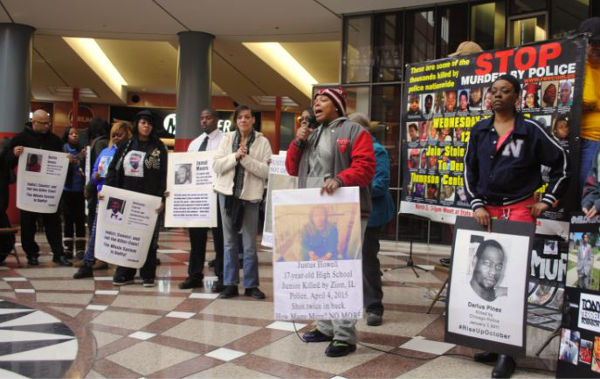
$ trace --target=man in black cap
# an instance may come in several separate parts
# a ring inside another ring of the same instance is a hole
[[[33,266],[38,265],[39,247],[35,241],[36,225],[37,218],[41,216],[43,221],[47,239],[53,254],[53,262],[63,266],[70,266],[73,264],[65,258],[62,242],[62,230],[60,217],[58,212],[50,214],[32,212],[21,210],[21,237],[22,247],[26,254],[29,265]],[[10,169],[14,168],[18,163],[19,156],[23,153],[24,147],[34,148],[58,152],[62,152],[63,143],[60,138],[51,131],[50,115],[43,110],[36,110],[33,114],[31,125],[26,125],[25,130],[13,138],[9,146],[7,161]]]

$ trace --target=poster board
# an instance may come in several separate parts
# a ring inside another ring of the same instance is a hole
[[[487,351],[505,354],[515,357],[524,356],[526,351],[526,307],[530,252],[533,242],[534,224],[493,220],[491,233],[478,224],[474,218],[459,217],[456,221],[451,258],[452,262],[449,280],[445,341],[477,348],[484,346]]]
[[[585,59],[586,38],[581,35],[571,38],[549,41],[499,50],[493,50],[467,56],[461,56],[407,65],[405,90],[402,102],[403,111],[401,156],[403,172],[400,212],[423,216],[435,221],[453,224],[458,216],[470,216],[472,212],[466,200],[463,176],[464,167],[463,160],[472,127],[479,121],[492,115],[487,92],[493,81],[503,73],[510,73],[520,80],[525,93],[531,92],[537,100],[530,109],[530,98],[524,95],[519,104],[524,115],[538,122],[568,151],[572,172],[577,172],[579,165],[579,146],[578,142]],[[578,208],[577,179],[570,181],[569,190],[557,207],[544,213],[543,218],[538,220],[538,232],[542,234],[559,234],[566,238],[568,231],[568,212]],[[567,135],[561,134],[556,121],[562,117],[568,117],[569,131]],[[563,100],[560,91],[562,87],[571,88]],[[535,195],[542,196],[544,186]],[[546,175],[542,168],[542,179]]]
[[[568,252],[567,270],[562,322],[559,332],[560,340],[556,373],[558,378],[567,378],[600,377],[600,216],[589,219],[585,218],[581,213],[574,213],[571,218],[571,229]]]
[[[22,210],[39,213],[57,213],[69,167],[69,161],[66,153],[31,148],[25,147],[18,161],[17,186],[17,207]]]
[[[166,198],[165,211],[165,227],[217,227],[217,199],[216,194],[213,190],[213,184],[216,177],[213,170],[213,151],[199,152],[170,153],[168,161],[167,182],[167,190],[170,195]]]
[[[289,175],[285,167],[285,153],[277,155],[272,155],[269,170],[269,174],[267,186],[265,213],[262,237],[261,244],[266,247],[272,247],[273,243],[272,194],[273,190],[289,189],[293,189],[297,188],[298,182],[298,178],[294,176]]]
[[[156,212],[162,201],[160,197],[135,192],[104,185],[101,192],[103,199],[99,199],[97,217],[95,248],[95,257],[100,260],[120,266],[134,268],[139,268],[143,266],[151,243],[158,216]]]
[[[362,318],[363,311],[362,256],[362,239],[360,213],[359,191],[358,187],[341,187],[332,195],[320,195],[320,188],[284,190],[273,190],[273,230],[274,236],[273,259],[274,309],[275,320],[321,320],[354,319]]]

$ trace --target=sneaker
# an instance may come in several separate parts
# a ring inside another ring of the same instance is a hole
[[[179,283],[178,287],[181,289],[201,288],[203,287],[203,281],[201,280],[191,278],[187,277],[183,282]]]
[[[134,280],[132,279],[128,279],[124,277],[113,277],[113,279],[112,284],[116,286],[121,286],[130,284],[134,283]]]
[[[105,262],[100,260],[96,260],[93,266],[93,270],[99,270],[106,269],[108,268],[108,264]]]
[[[306,333],[305,332],[302,336],[305,341],[310,343],[315,342],[321,342],[332,341],[333,337],[325,335],[316,328],[315,328],[310,331]]]
[[[239,296],[238,289],[237,285],[227,285],[223,291],[218,295],[218,299],[219,298],[225,299]]]
[[[90,278],[94,276],[93,273],[92,265],[88,263],[89,264],[84,264],[83,266],[79,267],[78,271],[73,275],[74,280],[75,279]]]
[[[325,352],[326,356],[331,357],[340,357],[348,355],[356,350],[356,345],[343,341],[333,340],[326,349]]]
[[[380,326],[382,323],[382,315],[375,313],[368,312],[367,315],[367,319],[366,321],[368,326]]]
[[[155,285],[155,279],[153,278],[144,278],[142,282],[143,287],[154,287]]]
[[[245,289],[244,296],[246,296],[253,297],[253,298],[261,300],[261,299],[265,299],[266,296],[265,295],[258,287],[254,287],[252,288],[247,288]]]

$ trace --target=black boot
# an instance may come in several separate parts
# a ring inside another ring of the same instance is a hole
[[[482,353],[478,353],[474,354],[474,360],[477,362],[487,363],[492,362],[496,362],[498,358],[498,354],[497,353],[489,352],[480,352]]]
[[[514,372],[516,364],[513,358],[509,356],[504,354],[500,354],[491,375],[492,378],[510,378]]]
[[[79,267],[78,271],[73,275],[74,280],[75,279],[90,278],[94,276],[93,271],[93,265],[86,262],[83,266]]]

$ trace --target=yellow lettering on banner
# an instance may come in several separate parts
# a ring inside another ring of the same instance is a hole
[[[464,157],[465,153],[465,148],[461,147],[445,146],[444,149],[444,156],[451,157]]]
[[[477,122],[481,119],[481,116],[471,116],[453,117],[433,118],[434,127],[439,129],[444,128],[472,128],[475,124]]]
[[[464,171],[464,163],[462,162],[455,161],[451,161],[450,168],[451,171],[461,172]]]
[[[447,175],[443,175],[442,180],[442,184],[444,185],[459,186],[463,186],[464,182],[463,177],[459,176],[452,176],[445,174]]]
[[[426,156],[440,156],[441,152],[442,154],[442,150],[440,147],[434,146],[429,146],[427,147]]]
[[[415,173],[411,173],[410,179],[411,183],[435,184],[439,184],[439,178],[438,176],[428,175],[419,174]]]

